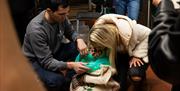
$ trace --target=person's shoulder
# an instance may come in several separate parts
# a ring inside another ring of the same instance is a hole
[[[32,24],[38,25],[39,24],[40,25],[44,23],[45,22],[44,15],[45,11],[43,11],[40,13],[31,20],[30,23],[30,24],[34,25]]]
[[[43,21],[39,21],[33,20],[27,25],[26,32],[26,34],[39,34],[46,33],[44,32],[48,29],[45,28],[45,23],[44,25]]]

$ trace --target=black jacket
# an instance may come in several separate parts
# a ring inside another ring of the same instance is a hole
[[[149,48],[148,52],[149,58],[150,63],[153,70],[158,77],[164,80],[173,84],[180,84],[180,40],[179,42],[180,38],[180,14],[175,10],[173,5],[171,1],[169,0],[162,0],[158,7],[158,11],[157,15],[154,20],[154,27],[149,37]]]

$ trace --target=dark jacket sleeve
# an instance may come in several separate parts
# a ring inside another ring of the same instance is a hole
[[[152,68],[156,74],[157,75],[164,80],[174,84],[175,83],[179,83],[180,81],[180,77],[179,79],[180,73],[180,71],[177,71],[177,69],[180,69],[180,42],[178,42],[180,38],[180,30],[176,27],[179,26],[180,28],[180,25],[176,25],[179,24],[177,19],[179,19],[178,12],[176,12],[172,3],[170,0],[162,0],[158,7],[158,10],[157,15],[154,20],[154,27],[152,30],[152,31],[149,36],[149,48],[148,52],[150,64],[151,64]]]
[[[178,26],[176,25],[178,17],[178,13],[176,12],[172,3],[170,0],[162,0],[158,7],[159,8],[158,11],[157,15],[154,20],[154,28],[153,28],[151,33],[149,37],[149,47],[151,51],[156,48],[159,48],[156,46],[165,47],[160,49],[164,52],[161,53],[167,53],[163,55],[165,55],[169,57],[170,59],[168,60],[175,60],[180,59],[177,57],[180,57],[180,51],[176,51],[179,50],[180,50],[180,47],[177,46],[178,45],[180,46],[180,43],[176,41],[179,39],[180,39],[180,30],[177,30],[175,26]],[[155,52],[157,51],[152,51]],[[173,53],[170,53],[171,52]]]

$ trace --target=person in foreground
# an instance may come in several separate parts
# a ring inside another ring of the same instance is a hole
[[[149,52],[148,50],[149,59],[151,66],[152,69],[157,76],[161,79],[172,84],[172,91],[180,91],[180,71],[177,69],[180,69],[180,44],[178,41],[180,38],[180,12],[177,12],[173,5],[172,1],[170,0],[152,0],[157,9],[157,11],[156,15],[154,19],[154,27],[149,37]]]
[[[133,21],[129,18],[125,16],[116,14],[106,14],[98,18],[98,19],[93,26],[89,34],[89,37],[88,44],[92,46],[94,49],[99,50],[107,50],[107,51],[109,58],[110,63],[112,66],[112,68],[115,68],[119,74],[118,79],[120,79],[120,81],[121,91],[125,91],[127,90],[125,87],[126,81],[124,81],[127,77],[127,75],[122,77],[120,76],[128,73],[128,75],[131,80],[137,91],[140,91],[140,84],[144,81],[146,77],[145,73],[148,65],[148,54],[147,56],[148,50],[148,37],[151,30],[148,28],[142,25],[136,23],[136,21]],[[125,61],[130,63],[126,66],[128,67],[122,66],[127,64],[118,64],[120,63],[124,63],[120,61],[124,61],[120,56],[117,52],[123,53],[127,53],[129,55],[128,60]],[[98,56],[98,52],[97,51],[97,54],[93,54]],[[124,69],[128,68],[128,70],[127,71]],[[120,67],[124,67],[126,68],[120,68]]]
[[[69,90],[70,81],[72,76],[75,72],[79,74],[83,73],[89,70],[89,69],[80,62],[73,62],[78,53],[78,49],[81,55],[86,55],[87,53],[87,46],[85,43],[79,36],[75,31],[72,26],[67,17],[69,13],[70,8],[68,2],[68,0],[48,0],[47,7],[47,8],[38,15],[31,20],[27,27],[23,45],[22,47],[24,55],[28,58],[34,69],[37,73],[40,79],[41,79],[48,91],[64,91]],[[74,70],[75,71],[70,71],[70,70]]]
[[[115,81],[112,77],[116,74],[116,70],[110,65],[109,58],[106,50],[98,50],[89,48],[90,51],[89,51],[88,55],[84,56],[81,56],[80,54],[77,56],[75,61],[79,62],[83,62],[90,70],[84,74],[78,74],[74,76],[71,82],[70,91],[103,91],[119,91],[120,86],[119,86],[118,82]],[[98,53],[98,56],[93,54],[96,52],[97,55]]]

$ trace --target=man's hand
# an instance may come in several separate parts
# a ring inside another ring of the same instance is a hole
[[[84,39],[77,39],[77,46],[79,51],[81,55],[87,55],[88,53],[88,49],[86,43],[82,40]]]
[[[139,66],[140,68],[141,65],[145,65],[144,64],[139,58],[133,57],[130,62],[129,65],[130,63],[130,69],[133,65],[134,67]]]
[[[84,65],[82,62],[67,62],[67,65],[69,69],[74,69],[75,70],[77,74],[81,74],[88,71],[89,70],[91,69],[85,66]]]

